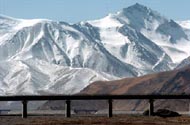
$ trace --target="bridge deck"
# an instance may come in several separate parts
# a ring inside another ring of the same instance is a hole
[[[108,117],[112,117],[113,112],[112,109],[112,100],[118,100],[137,99],[145,99],[149,100],[149,115],[153,115],[154,113],[154,100],[157,99],[190,99],[190,95],[17,95],[13,96],[0,96],[0,101],[21,101],[22,103],[22,117],[25,118],[27,117],[27,102],[30,101],[34,101],[53,100],[66,100],[66,111],[65,109],[66,113],[65,112],[66,117],[70,117],[71,115],[71,101],[74,100],[108,100]]]

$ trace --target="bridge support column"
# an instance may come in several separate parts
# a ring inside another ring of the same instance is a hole
[[[149,99],[149,116],[153,116],[154,114],[154,100],[153,99]]]
[[[70,100],[66,100],[65,105],[65,109],[66,113],[65,111],[65,117],[69,118],[70,116],[71,118],[71,101]]]
[[[108,116],[110,119],[113,115],[113,102],[112,104],[113,100],[111,99],[109,99],[108,102]]]
[[[27,118],[27,102],[28,101],[24,100],[22,102],[22,118]]]

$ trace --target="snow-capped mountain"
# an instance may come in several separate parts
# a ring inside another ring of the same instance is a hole
[[[144,6],[137,3],[137,4],[134,5],[130,7],[124,9],[120,12],[118,14],[119,18],[120,16],[124,21],[127,20],[130,26],[131,26],[141,33],[153,42],[159,46],[169,55],[173,62],[175,62],[179,63],[184,57],[189,55],[190,51],[188,50],[186,46],[190,46],[190,43],[187,35],[184,29],[174,21],[168,19],[161,15],[157,12],[152,10],[149,8]]]
[[[46,19],[35,19],[31,20],[17,19],[0,15],[0,78],[1,94],[34,94],[57,93],[72,94],[78,92],[95,80],[110,80],[125,77],[134,77],[161,71],[170,70],[180,61],[190,55],[190,50],[188,49],[190,46],[189,36],[185,29],[173,20],[169,20],[158,13],[140,4],[136,4],[114,14],[110,14],[102,19],[71,24],[64,22],[57,22]]]
[[[4,38],[0,46],[0,60],[20,60],[37,59],[46,61],[50,63],[59,65],[64,66],[69,66],[79,68],[79,67],[86,68],[90,68],[99,71],[103,72],[107,72],[112,75],[119,76],[136,76],[137,74],[133,66],[120,61],[114,56],[109,53],[100,42],[99,42],[87,35],[86,31],[81,31],[77,29],[75,25],[70,25],[66,23],[62,23],[50,21],[41,21],[37,23],[33,23],[33,25],[28,27],[24,27],[15,32],[11,38]],[[17,27],[13,28],[17,30]],[[116,69],[116,65],[119,66]]]

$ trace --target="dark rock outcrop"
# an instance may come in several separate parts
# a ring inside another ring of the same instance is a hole
[[[158,109],[155,113],[156,116],[165,117],[175,117],[182,116],[178,113],[167,109]]]

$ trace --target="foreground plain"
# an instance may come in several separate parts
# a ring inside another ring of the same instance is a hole
[[[152,117],[125,115],[118,115],[120,116],[115,116],[112,118],[108,118],[104,116],[96,116],[90,117],[84,116],[86,117],[81,117],[77,116],[69,118],[65,118],[64,116],[31,116],[26,119],[23,119],[19,116],[1,116],[0,119],[0,125],[83,125],[81,124],[86,125],[189,125],[190,123],[190,118],[189,116],[185,116],[166,118],[156,117]]]

